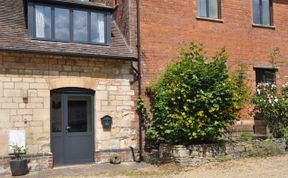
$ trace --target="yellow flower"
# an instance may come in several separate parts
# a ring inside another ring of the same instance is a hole
[[[204,115],[204,111],[198,111],[197,114],[198,116],[203,117]]]
[[[190,109],[186,106],[188,105],[184,105],[183,107],[185,111],[188,111]]]

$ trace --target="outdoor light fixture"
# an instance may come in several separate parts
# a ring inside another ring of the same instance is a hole
[[[110,129],[112,125],[112,117],[108,115],[105,116],[101,118],[102,125],[104,129]]]

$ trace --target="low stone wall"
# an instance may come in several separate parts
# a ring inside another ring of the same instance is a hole
[[[248,142],[249,141],[229,141],[221,143],[215,144],[204,144],[184,146],[185,145],[173,145],[161,144],[158,150],[153,150],[150,154],[146,155],[146,161],[152,163],[167,163],[174,162],[180,166],[191,166],[198,165],[210,162],[219,161],[223,161],[237,158],[241,157],[258,156],[266,156],[273,155],[282,154],[286,153],[286,145],[284,139],[268,139],[266,140],[256,140]]]
[[[28,159],[29,160],[28,167],[30,170],[31,171],[37,171],[45,169],[52,168],[53,166],[53,159],[52,154],[35,154],[33,155],[27,155],[23,156],[24,159]],[[10,164],[9,166],[10,157],[0,157],[0,175],[3,174],[9,174],[10,172]]]

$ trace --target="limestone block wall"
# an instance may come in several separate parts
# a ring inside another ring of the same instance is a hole
[[[137,131],[134,114],[134,104],[133,100],[134,92],[130,83],[134,79],[130,67],[130,62],[116,60],[68,57],[58,56],[39,55],[22,53],[1,52],[0,55],[0,151],[0,156],[8,156],[8,134],[9,130],[22,129],[26,130],[26,140],[28,148],[28,154],[51,153],[50,144],[50,90],[65,87],[77,87],[95,90],[95,151],[119,149],[129,149],[129,146],[137,147]],[[107,131],[103,130],[100,118],[106,115],[111,115],[113,118],[113,125],[111,130]],[[28,100],[23,99],[23,93],[28,92]]]

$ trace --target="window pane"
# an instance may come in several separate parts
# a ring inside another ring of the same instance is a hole
[[[275,80],[276,82],[275,77],[275,72],[271,71],[265,71],[264,76],[265,77],[264,82],[271,83],[275,84],[276,83]]]
[[[207,17],[207,5],[206,0],[198,0],[198,16],[203,17]]]
[[[36,5],[35,8],[35,19],[36,37],[39,38],[46,38],[50,39],[51,37],[51,8],[49,7],[42,6]]]
[[[260,21],[260,0],[253,0],[253,23],[258,24],[262,23]]]
[[[87,42],[88,40],[88,13],[84,11],[79,11],[75,10],[74,12],[73,10],[73,27],[74,33],[73,37],[75,41]]]
[[[68,9],[56,8],[55,9],[55,38],[58,40],[62,40],[66,41],[70,40],[70,11]]]
[[[209,17],[214,18],[219,18],[218,15],[218,0],[209,0]]]
[[[105,15],[102,13],[91,13],[91,34],[92,42],[101,43],[105,43]]]
[[[262,24],[265,25],[271,25],[270,20],[270,5],[269,1],[271,0],[262,0]]]
[[[257,85],[259,83],[276,83],[275,72],[275,71],[267,69],[256,69],[256,81]]]

